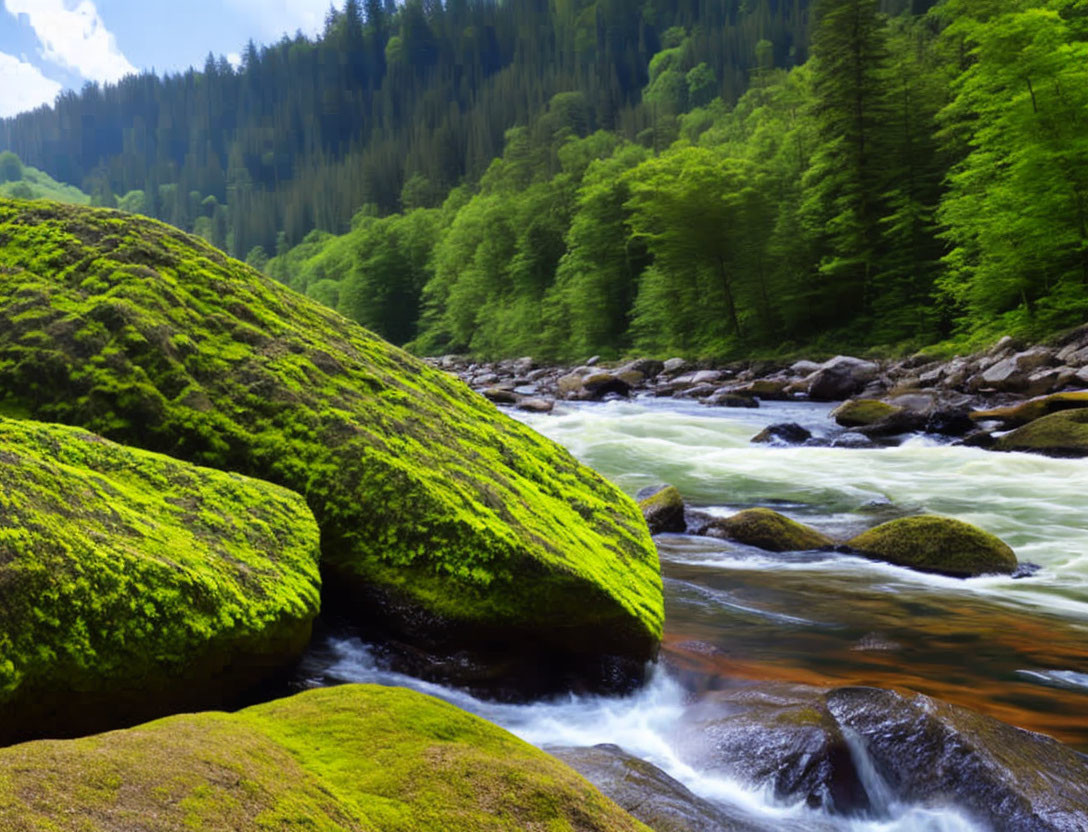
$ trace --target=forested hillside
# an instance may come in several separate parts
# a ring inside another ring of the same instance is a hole
[[[637,353],[722,357],[807,349],[911,349],[951,339],[958,345],[1010,332],[1035,337],[1084,321],[1088,311],[1088,4],[1083,0],[947,0],[939,3],[854,0],[645,2],[637,15],[620,2],[445,2],[386,8],[376,2],[331,13],[323,40],[299,38],[247,53],[241,72],[210,60],[205,72],[161,80],[148,76],[63,99],[57,106],[2,124],[0,142],[96,196],[185,226],[393,340],[421,351],[569,359]]]

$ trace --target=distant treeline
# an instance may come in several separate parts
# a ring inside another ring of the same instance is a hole
[[[1088,4],[1079,0],[949,0],[923,14],[882,15],[875,0],[818,0],[811,60],[793,69],[776,68],[777,53],[770,40],[757,41],[750,88],[733,107],[721,98],[711,69],[690,62],[690,36],[680,29],[667,33],[649,65],[642,101],[653,138],[596,130],[578,116],[586,102],[580,94],[559,95],[531,127],[509,131],[504,155],[491,164],[478,186],[453,188],[442,205],[383,217],[363,210],[346,236],[313,233],[301,245],[263,265],[269,273],[388,336],[424,352],[469,352],[485,356],[528,354],[560,360],[629,353],[723,356],[845,346],[904,350],[951,338],[976,342],[1007,332],[1036,336],[1085,321],[1088,312]]]
[[[654,129],[653,107],[639,106],[652,59],[677,27],[688,34],[680,69],[699,69],[698,94],[733,101],[746,90],[758,41],[768,39],[779,67],[803,62],[808,38],[808,0],[410,0],[348,0],[343,9],[330,11],[323,35],[315,41],[299,35],[263,49],[250,42],[236,72],[225,59],[209,55],[204,69],[160,78],[150,73],[60,96],[56,105],[0,123],[0,146],[60,180],[80,187],[100,204],[119,204],[195,231],[236,256],[244,257],[255,247],[281,252],[315,229],[342,234],[363,205],[381,214],[440,204],[453,186],[477,181],[504,146],[505,131],[536,118],[556,94],[577,91],[568,115],[580,133],[602,129],[665,146],[666,138],[647,135]]]

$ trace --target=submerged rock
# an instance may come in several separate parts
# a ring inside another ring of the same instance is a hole
[[[1000,451],[1018,451],[1036,453],[1056,457],[1079,458],[1088,456],[1088,408],[1056,412],[1038,419],[999,438],[994,445],[994,449]]]
[[[1011,574],[1017,569],[1017,560],[1013,550],[995,536],[964,522],[950,518],[926,515],[902,518],[880,525],[850,540],[847,545],[867,557],[922,571],[958,577],[972,577],[985,574]]]
[[[6,404],[37,418],[79,424],[115,440],[286,485],[304,495],[320,526],[325,583],[340,610],[382,633],[442,656],[464,649],[505,650],[533,673],[540,660],[606,686],[623,686],[638,678],[658,647],[664,613],[657,555],[640,511],[630,499],[563,449],[502,413],[460,382],[401,351],[317,303],[263,276],[199,240],[160,223],[100,209],[0,200],[0,385]],[[570,680],[553,671],[559,685]]]
[[[114,832],[118,830],[231,830],[237,832],[307,828],[341,832],[413,832],[420,830],[478,830],[482,832],[521,832],[528,829],[578,830],[582,832],[649,832],[565,765],[499,728],[439,700],[410,691],[374,686],[349,685],[312,691],[231,714],[208,713],[177,716],[128,730],[76,740],[35,742],[0,750],[0,801],[5,829],[48,829],[60,832]]]
[[[681,783],[648,762],[628,754],[616,745],[603,744],[591,747],[548,748],[550,753],[585,777],[605,795],[656,832],[761,832],[765,828],[730,816],[724,809],[697,796]]]
[[[319,605],[318,528],[302,497],[277,486],[116,445],[81,429],[0,419],[0,465],[4,475],[0,498],[0,743],[38,736],[64,736],[128,724],[181,709],[226,705],[241,692],[290,665],[305,649]]]
[[[673,533],[683,533],[686,529],[684,501],[681,494],[675,487],[666,485],[642,491],[638,493],[639,506],[652,534]]]
[[[708,536],[722,538],[774,552],[801,551],[834,547],[834,541],[817,531],[766,508],[756,508],[744,511],[730,517],[716,519],[702,532]]]
[[[812,438],[812,433],[802,426],[796,423],[781,423],[769,426],[751,439],[751,443],[772,443],[777,441],[789,445],[801,445]]]

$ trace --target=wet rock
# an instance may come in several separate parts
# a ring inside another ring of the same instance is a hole
[[[705,536],[722,538],[774,552],[804,551],[834,547],[834,541],[817,531],[766,508],[757,508],[744,511],[730,517],[714,519],[704,531]]]
[[[811,432],[797,423],[782,423],[769,426],[752,438],[751,443],[780,443],[790,445],[797,445],[802,444],[812,438]]]
[[[879,373],[879,364],[847,356],[839,356],[824,363],[819,370],[812,374],[808,380],[808,396],[815,401],[835,401],[847,399],[865,387],[867,383],[875,379]]]
[[[976,411],[970,414],[971,419],[977,422],[996,421],[1006,428],[1020,427],[1052,413],[1083,408],[1088,408],[1088,391],[1060,393],[1033,399],[1008,406]]]
[[[997,440],[989,431],[979,430],[965,436],[960,444],[966,447],[989,449],[993,447]]]
[[[772,683],[721,693],[693,714],[690,736],[682,737],[681,743],[703,768],[770,789],[780,801],[803,801],[811,807],[842,814],[863,812],[870,807],[870,801],[856,769],[849,745],[823,700],[824,690],[804,686]]]
[[[490,387],[482,391],[482,395],[494,403],[511,405],[518,403],[518,397],[514,390],[508,387],[498,386]]]
[[[974,526],[952,518],[925,515],[898,519],[878,526],[850,540],[848,546],[867,557],[922,571],[957,577],[972,577],[985,574],[1012,574],[1017,567],[1016,557],[1011,548],[996,537]]]
[[[1088,457],[1088,408],[1053,413],[1033,421],[998,439],[994,446],[997,451],[1019,451],[1035,453],[1056,457],[1077,458]]]
[[[1027,562],[1021,562],[1011,576],[1014,579],[1023,579],[1032,577],[1040,571],[1042,567],[1038,564]]]
[[[990,828],[1010,832],[1083,832],[1088,816],[1088,765],[1075,751],[1048,737],[1018,729],[972,711],[920,695],[906,697],[895,692],[868,688],[841,688],[828,692],[825,705],[839,726],[854,731],[874,767],[900,801],[937,806],[952,804],[985,821]]]
[[[572,372],[560,377],[557,382],[557,390],[560,395],[569,397],[579,395],[583,390],[583,374],[576,372]]]
[[[743,395],[770,401],[787,400],[791,397],[786,390],[790,383],[787,379],[758,379],[745,384],[732,387],[732,392]]]
[[[841,427],[854,428],[870,425],[880,421],[891,415],[902,412],[902,408],[897,407],[878,400],[865,399],[847,400],[829,414]]]
[[[837,448],[854,449],[869,449],[878,447],[871,439],[863,434],[856,431],[851,431],[842,434],[834,438],[831,442],[831,447]]]
[[[613,371],[616,375],[621,377],[626,373],[632,372],[641,374],[644,379],[650,379],[655,377],[664,371],[665,366],[663,362],[653,359],[636,359],[625,364]]]
[[[599,355],[595,355],[585,361],[585,366],[590,367],[594,367],[599,364],[600,360],[601,360]]]
[[[933,434],[955,437],[963,436],[973,430],[974,424],[966,408],[940,408],[930,415],[925,424],[925,432]]]
[[[621,397],[627,397],[630,392],[630,387],[627,383],[610,373],[604,372],[600,373],[594,373],[584,378],[582,384],[583,389],[590,397],[601,398],[612,393]]]
[[[693,399],[699,399],[706,398],[714,394],[717,389],[715,385],[707,383],[699,383],[679,391],[674,394],[676,398]]]
[[[872,424],[856,427],[855,432],[873,439],[898,436],[923,430],[928,422],[925,414],[904,410],[896,410],[885,417]]]
[[[685,512],[684,502],[679,491],[674,486],[662,485],[640,491],[637,498],[644,517],[652,534],[673,533],[682,533],[686,531]]]
[[[706,399],[705,403],[712,406],[747,409],[755,409],[760,407],[759,401],[747,395],[741,394],[731,389],[726,389],[716,391]]]
[[[721,808],[697,796],[681,783],[651,764],[625,752],[616,745],[603,744],[591,747],[548,748],[548,752],[576,771],[622,808],[657,832],[755,832],[761,828],[730,816]]]

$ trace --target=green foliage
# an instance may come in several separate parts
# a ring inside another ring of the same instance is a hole
[[[202,683],[210,668],[261,656],[273,666],[291,661],[304,646],[319,606],[318,529],[302,498],[279,487],[116,445],[79,429],[0,418],[0,463],[4,468],[4,487],[0,495],[0,673],[0,701],[8,718],[0,736],[24,729],[18,723],[45,701],[79,711],[79,697],[108,691],[116,699]]]
[[[537,829],[559,832],[649,832],[564,764],[493,725],[441,701],[408,690],[352,685],[311,691],[232,714],[212,713],[176,716],[129,730],[64,742],[36,742],[0,750],[0,813],[13,828],[106,832],[115,829],[229,829],[241,832],[296,828],[329,832],[417,832],[440,829],[497,832]]]
[[[0,196],[15,199],[48,199],[71,204],[90,204],[90,197],[78,189],[56,181],[43,172],[33,167],[23,165],[18,156],[8,150],[0,153]]]
[[[636,505],[553,443],[505,416],[459,382],[428,367],[332,312],[223,256],[212,247],[158,223],[107,211],[0,201],[0,385],[12,403],[39,418],[82,425],[114,439],[285,485],[305,496],[321,527],[324,567],[343,585],[360,584],[453,622],[490,627],[563,644],[572,627],[592,630],[594,644],[637,658],[653,655],[664,615],[656,553]]]

